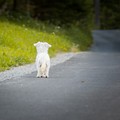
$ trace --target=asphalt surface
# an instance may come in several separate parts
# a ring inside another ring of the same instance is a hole
[[[94,43],[90,51],[86,52],[82,52],[73,57],[65,62],[52,67],[50,70],[50,78],[46,79],[47,78],[35,78],[36,72],[29,75],[24,76],[20,78],[13,79],[0,82],[0,120],[120,120],[120,31],[94,31],[93,33]]]

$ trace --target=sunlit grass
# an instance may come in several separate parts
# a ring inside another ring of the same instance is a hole
[[[92,41],[90,35],[88,35],[84,32],[77,28],[73,27],[68,27],[70,28],[65,27],[61,28],[63,27],[47,24],[49,23],[44,23],[31,19],[19,18],[15,19],[13,16],[13,18],[1,17],[0,20],[0,71],[2,71],[8,69],[12,67],[34,62],[36,54],[36,50],[34,46],[32,45],[36,42],[41,41],[45,41],[51,44],[52,46],[49,51],[50,56],[54,56],[56,53],[61,52],[70,52],[70,51],[74,52],[82,50],[86,50],[90,45]]]

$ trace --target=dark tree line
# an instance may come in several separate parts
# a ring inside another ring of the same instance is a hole
[[[101,28],[104,29],[120,29],[120,0],[101,0],[101,7],[100,5],[101,9],[101,14],[100,18],[101,22]]]
[[[78,24],[85,26],[84,25],[92,23],[92,21],[95,21],[95,3],[94,5],[95,0],[0,0],[0,15],[1,15],[6,12],[7,13],[18,13],[18,12],[28,16],[33,17],[33,18],[47,21],[52,22],[59,24],[68,24],[70,23],[80,25]],[[100,27],[103,29],[116,29],[120,28],[120,0],[99,0],[100,2]]]

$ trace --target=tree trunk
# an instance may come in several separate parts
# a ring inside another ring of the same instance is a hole
[[[16,11],[17,9],[17,0],[13,0],[13,11]]]
[[[0,15],[5,11],[7,7],[7,3],[6,0],[3,0],[0,4]]]
[[[95,23],[98,29],[100,26],[100,0],[94,0],[95,4],[94,2],[95,6]]]

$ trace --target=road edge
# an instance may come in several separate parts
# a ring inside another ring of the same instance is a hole
[[[31,73],[36,71],[35,63],[31,63],[33,64],[29,64],[17,67],[14,67],[9,70],[3,71],[5,72],[0,72],[0,82],[6,80],[18,77],[21,77],[27,74],[31,74]],[[68,60],[74,56],[78,54],[79,53],[75,53],[72,52],[68,53],[61,53],[56,55],[55,57],[51,58],[51,67],[64,62]]]

